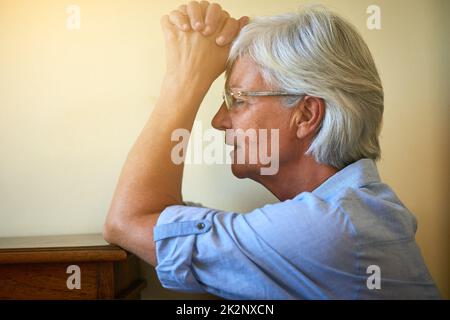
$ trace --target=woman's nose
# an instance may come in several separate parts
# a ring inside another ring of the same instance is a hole
[[[213,118],[211,122],[212,127],[218,130],[222,130],[231,129],[231,121],[229,113],[224,102],[219,109]]]

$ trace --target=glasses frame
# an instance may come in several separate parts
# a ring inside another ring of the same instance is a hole
[[[306,96],[306,94],[302,94],[286,92],[282,91],[239,91],[233,92],[230,90],[224,90],[222,97],[228,110],[231,110],[233,107],[234,101],[232,100],[241,97],[266,97],[287,96],[293,96],[302,97]]]

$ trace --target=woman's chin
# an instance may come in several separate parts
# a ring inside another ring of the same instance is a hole
[[[232,172],[234,176],[240,179],[249,178],[254,177],[259,175],[259,169],[258,165],[240,164],[232,164],[231,167]]]
[[[248,174],[248,170],[247,165],[243,164],[232,164],[231,167],[232,172],[234,176],[240,179],[242,179],[247,178]]]

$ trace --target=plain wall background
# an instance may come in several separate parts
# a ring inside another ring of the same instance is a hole
[[[125,157],[152,110],[164,71],[164,45],[159,23],[162,15],[177,7],[184,1],[107,0],[0,0],[0,237],[88,233],[100,232]],[[385,103],[384,126],[381,136],[382,158],[378,165],[381,175],[418,219],[417,239],[429,268],[445,298],[450,296],[449,271],[449,189],[450,182],[449,159],[450,65],[449,24],[450,0],[399,0],[393,1],[343,0],[339,1],[316,1],[330,7],[351,21],[362,34],[373,54],[385,88]],[[185,168],[184,199],[223,209],[245,212],[276,199],[260,186],[250,180],[236,180],[227,165],[190,165]],[[305,1],[291,0],[275,1],[243,0],[218,0],[234,16],[270,15],[294,10]],[[213,86],[204,101],[198,116],[206,129],[220,104],[223,82],[221,78]],[[143,298],[186,298],[199,296],[178,294],[161,289],[150,267],[145,266],[144,272],[150,281]],[[69,31],[66,27],[66,9],[71,3],[81,7],[81,30]],[[366,26],[367,7],[373,4],[381,6],[382,29],[369,31]]]

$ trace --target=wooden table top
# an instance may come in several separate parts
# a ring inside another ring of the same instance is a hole
[[[0,238],[0,263],[6,264],[17,263],[35,263],[58,262],[95,261],[118,261],[127,259],[129,255],[126,251],[116,246],[108,244],[103,238],[101,234],[83,234],[81,235],[43,236],[31,237],[18,237]]]

